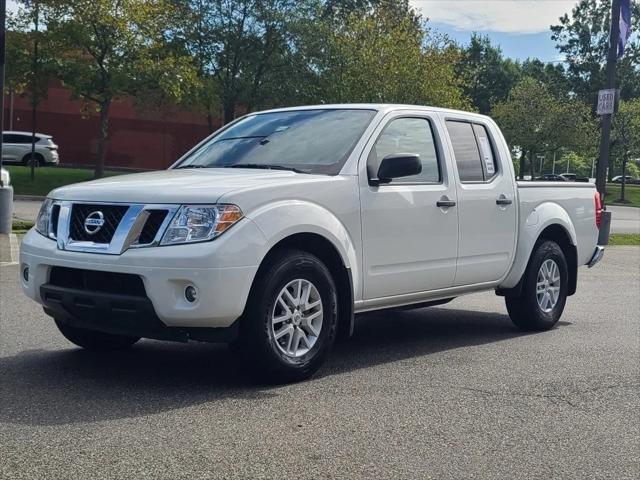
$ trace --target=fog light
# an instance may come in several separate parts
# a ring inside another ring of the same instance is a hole
[[[185,297],[188,302],[192,303],[196,301],[197,299],[197,291],[195,287],[191,285],[186,287],[185,292]]]
[[[29,267],[25,267],[22,272],[22,275],[25,282],[28,282],[29,280]]]

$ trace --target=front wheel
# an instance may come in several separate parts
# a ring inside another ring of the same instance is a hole
[[[295,250],[283,250],[271,257],[261,270],[252,289],[241,327],[241,337],[234,347],[243,355],[250,369],[269,381],[278,382],[290,382],[303,380],[317,371],[328,355],[335,340],[337,325],[337,296],[335,284],[329,270],[319,258],[307,252]]]
[[[506,297],[506,304],[509,315],[514,324],[524,330],[542,331],[552,329],[558,321],[565,307],[568,289],[568,266],[563,252],[556,242],[544,240],[537,244],[534,251],[524,276],[521,294],[516,297]]]
[[[141,337],[133,337],[129,336],[112,334],[96,331],[75,327],[64,322],[59,319],[55,319],[56,325],[64,337],[71,342],[76,345],[89,350],[119,350],[128,348],[138,341]]]

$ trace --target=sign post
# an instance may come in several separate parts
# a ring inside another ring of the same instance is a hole
[[[602,131],[596,175],[596,187],[601,196],[602,202],[604,204],[606,185],[606,174],[609,161],[610,136],[616,96],[615,91],[615,81],[616,65],[618,54],[618,47],[620,36],[620,22],[621,0],[612,0],[612,6],[611,25],[609,46],[606,69],[606,90],[600,91],[598,101],[598,112],[602,117]],[[603,100],[602,105],[604,113],[600,113],[601,99]]]

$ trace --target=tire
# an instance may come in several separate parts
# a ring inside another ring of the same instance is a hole
[[[242,320],[239,340],[231,346],[233,351],[238,352],[243,358],[246,366],[262,380],[272,383],[284,383],[300,381],[308,378],[316,372],[326,359],[336,338],[338,316],[336,287],[330,272],[321,260],[308,252],[287,249],[278,252],[269,258],[261,268],[252,288]],[[273,322],[274,317],[282,321]]]
[[[36,152],[34,156],[37,162],[37,166],[44,167],[46,164],[44,157],[41,154],[37,153]],[[22,160],[22,164],[25,166],[30,166],[29,162],[31,157],[31,152],[30,152],[24,156]]]
[[[64,337],[72,343],[80,347],[90,350],[108,351],[111,350],[120,350],[129,348],[141,338],[122,335],[111,334],[75,327],[68,324],[56,318],[55,320],[56,325]]]
[[[533,331],[542,331],[552,329],[558,321],[565,307],[568,289],[568,268],[565,255],[557,243],[547,240],[541,240],[536,245],[526,270],[520,296],[506,297],[506,306],[510,317],[514,324],[522,330]]]

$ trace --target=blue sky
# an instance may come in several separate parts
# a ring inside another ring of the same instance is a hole
[[[493,42],[500,45],[505,55],[515,59],[525,59],[529,57],[537,57],[544,61],[559,61],[561,57],[550,37],[549,25],[558,23],[558,18],[565,13],[569,13],[578,0],[411,0],[411,4],[430,20],[430,25],[434,28],[462,44],[467,44],[473,31],[489,36]]]

